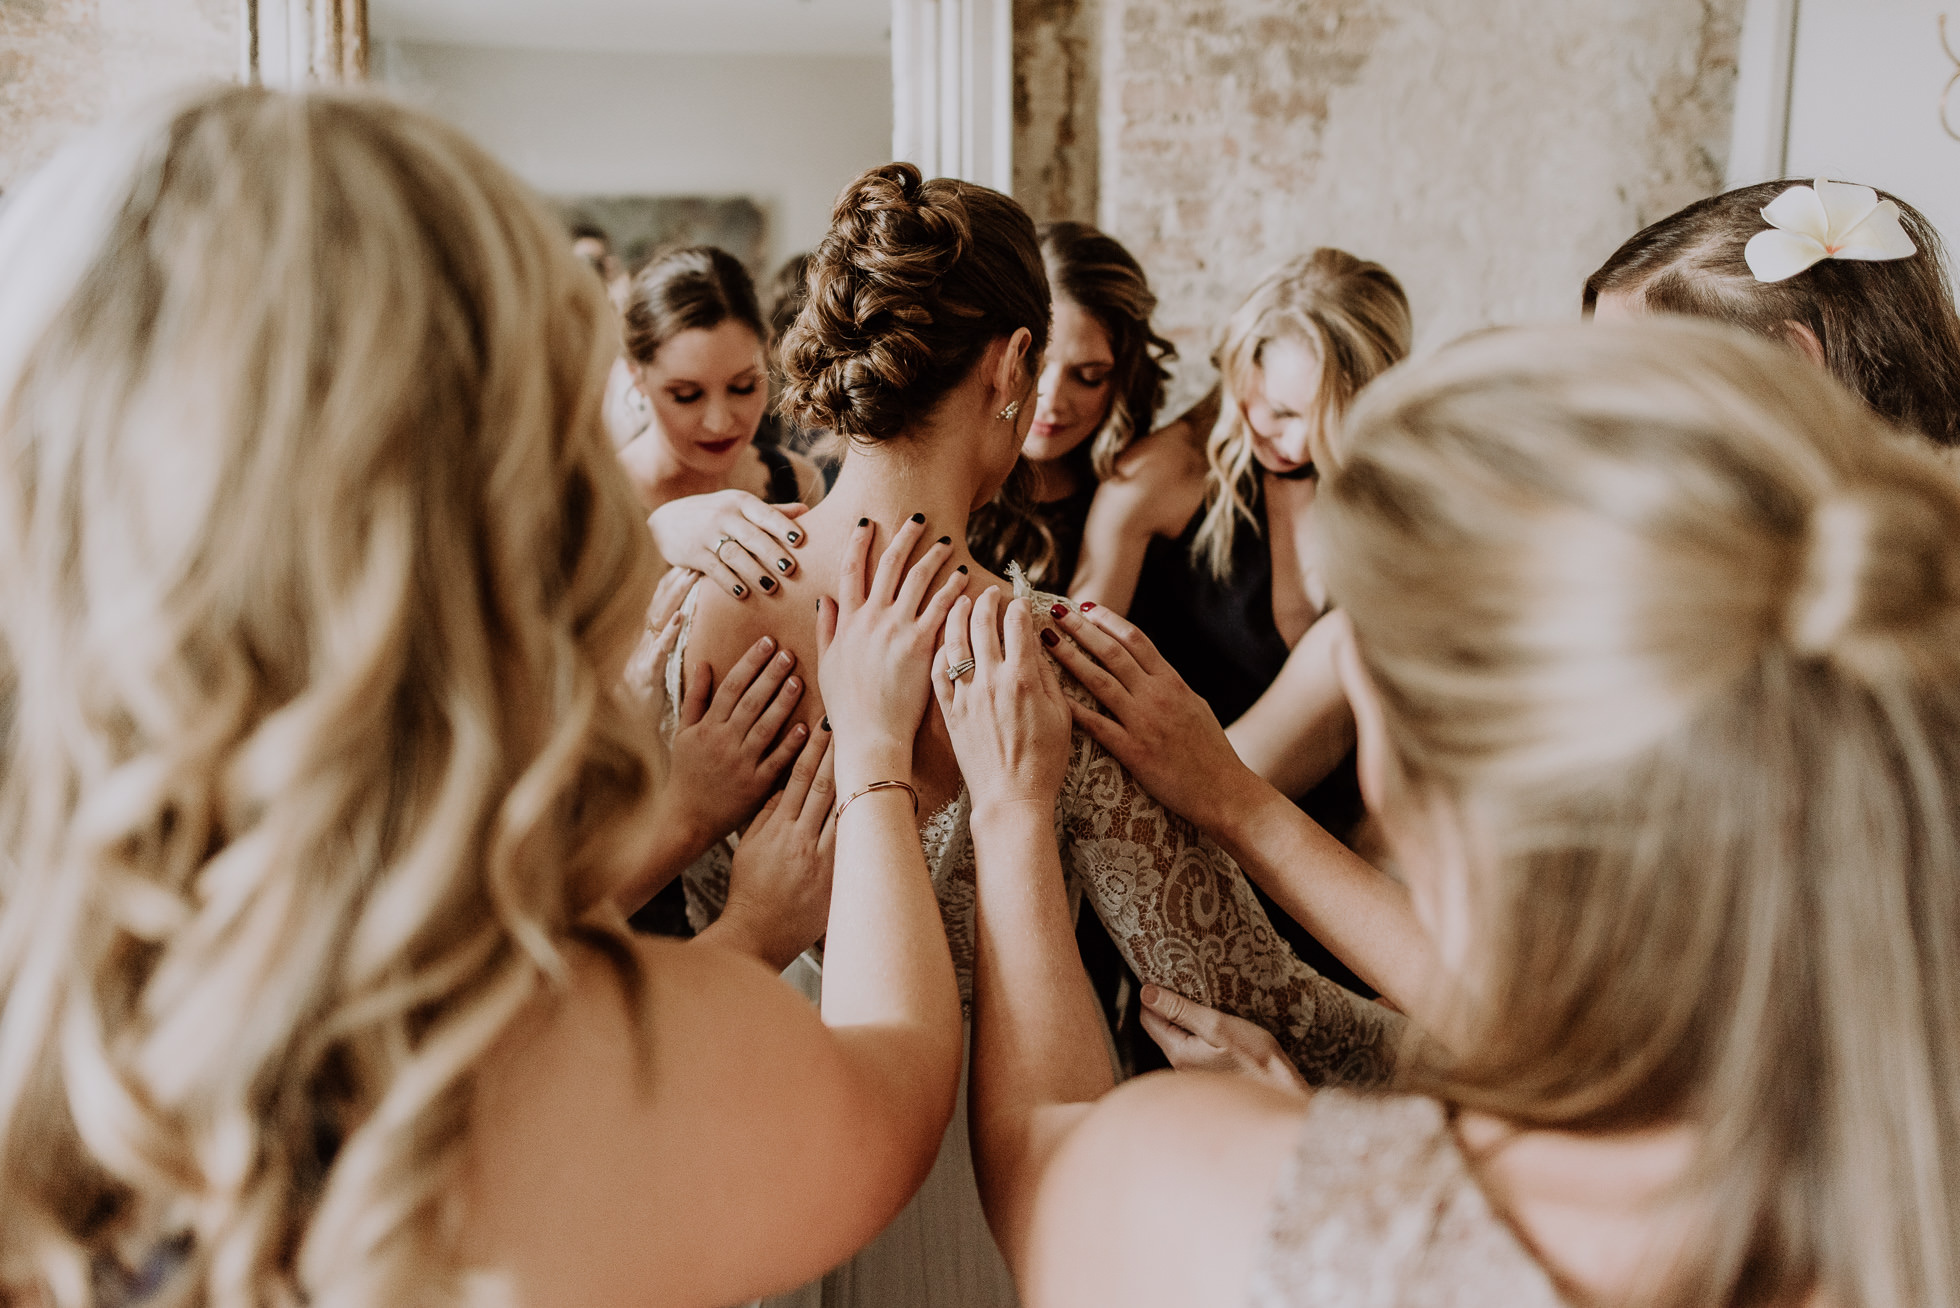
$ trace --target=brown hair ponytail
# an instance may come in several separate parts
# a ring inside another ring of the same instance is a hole
[[[1956,315],[1943,245],[1935,228],[1914,207],[1881,190],[1878,195],[1899,205],[1901,224],[1919,252],[1905,259],[1871,262],[1828,259],[1785,281],[1763,284],[1750,270],[1743,255],[1749,239],[1769,226],[1760,211],[1789,187],[1809,184],[1810,179],[1784,179],[1742,188],[1701,200],[1651,225],[1625,242],[1586,282],[1582,306],[1589,317],[1602,294],[1629,294],[1650,311],[1714,319],[1772,339],[1786,338],[1793,323],[1807,328],[1822,346],[1826,367],[1878,414],[1946,446],[1960,446],[1960,315]]]

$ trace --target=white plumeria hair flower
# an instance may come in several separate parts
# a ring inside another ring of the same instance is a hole
[[[1753,236],[1744,248],[1745,259],[1756,279],[1767,284],[1783,281],[1828,258],[1868,261],[1895,260],[1913,256],[1918,250],[1901,225],[1901,212],[1895,201],[1879,199],[1874,188],[1819,179],[1811,186],[1796,186],[1782,192],[1760,212],[1772,227]]]

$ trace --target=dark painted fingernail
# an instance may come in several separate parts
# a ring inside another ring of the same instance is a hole
[[[787,535],[788,542],[794,545],[799,544],[802,538],[798,531],[792,530]]]
[[[913,523],[922,524],[925,522],[925,515],[922,513],[914,513],[910,519]]]
[[[943,545],[951,545],[951,540],[950,536],[941,536],[937,543]]]
[[[759,578],[759,583],[765,591],[773,591],[776,587],[777,583],[771,578],[765,575]]]
[[[823,717],[820,724],[822,730],[826,732],[831,731],[831,726],[826,713]]]
[[[1055,632],[1051,630],[1045,630],[1040,633],[1041,642],[1046,646],[1052,648],[1057,647],[1059,643],[1059,639]]]
[[[955,570],[961,574],[966,574],[969,570],[966,565],[961,565]]]
[[[1093,601],[1084,601],[1079,606],[1081,611],[1085,613],[1094,609],[1096,606]]]
[[[791,569],[792,565],[790,560],[786,558],[778,558],[777,565],[780,571],[786,573]]]
[[[738,583],[733,588],[734,595],[738,598],[746,596],[746,588],[742,585]]]
[[[1051,605],[1050,612],[1052,618],[1059,620],[1066,616],[1068,612],[1067,606],[1062,603],[1058,602]]]
[[[857,525],[861,528],[869,525],[868,518],[861,517],[859,520]]]

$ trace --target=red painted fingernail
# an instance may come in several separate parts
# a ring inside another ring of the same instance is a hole
[[[1079,606],[1082,612],[1087,612],[1097,607],[1093,601],[1084,601]]]
[[[1068,612],[1066,604],[1058,602],[1051,605],[1050,611],[1051,617],[1058,620],[1066,616]]]
[[[1040,633],[1040,637],[1043,644],[1050,648],[1056,648],[1059,644],[1059,638],[1053,630],[1045,630]]]

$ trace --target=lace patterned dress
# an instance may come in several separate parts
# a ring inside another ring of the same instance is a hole
[[[1238,866],[1214,841],[1154,801],[1111,755],[1078,730],[1055,813],[1055,834],[1071,888],[1099,917],[1139,978],[1257,1023],[1271,1032],[1312,1084],[1374,1084],[1388,1076],[1401,1030],[1400,1017],[1339,987],[1300,962],[1273,928]],[[967,1146],[964,1074],[957,1108],[932,1175],[894,1225],[844,1267],[802,1292],[768,1301],[773,1305],[942,1305],[976,1308],[1015,1303],[1012,1286],[982,1216]],[[956,969],[963,1009],[970,1012],[975,944],[976,863],[969,827],[971,799],[963,792],[924,820],[920,835]],[[735,837],[730,836],[683,873],[689,919],[697,933],[715,919],[726,900]],[[698,588],[684,603],[682,632],[666,669],[668,704],[676,704]],[[814,1000],[820,995],[821,962],[808,953],[783,974]],[[1039,629],[1052,627],[1046,609],[1059,597],[1032,592],[1016,574],[1016,592],[1033,600]],[[1086,704],[1093,701],[1063,670],[1066,693]]]
[[[1317,1094],[1303,1121],[1298,1143],[1277,1187],[1267,1230],[1256,1255],[1248,1308],[1391,1308],[1405,1304],[1429,1308],[1555,1308],[1563,1302],[1547,1273],[1489,1203],[1474,1179],[1439,1102],[1414,1096],[1376,1097],[1329,1091]]]

